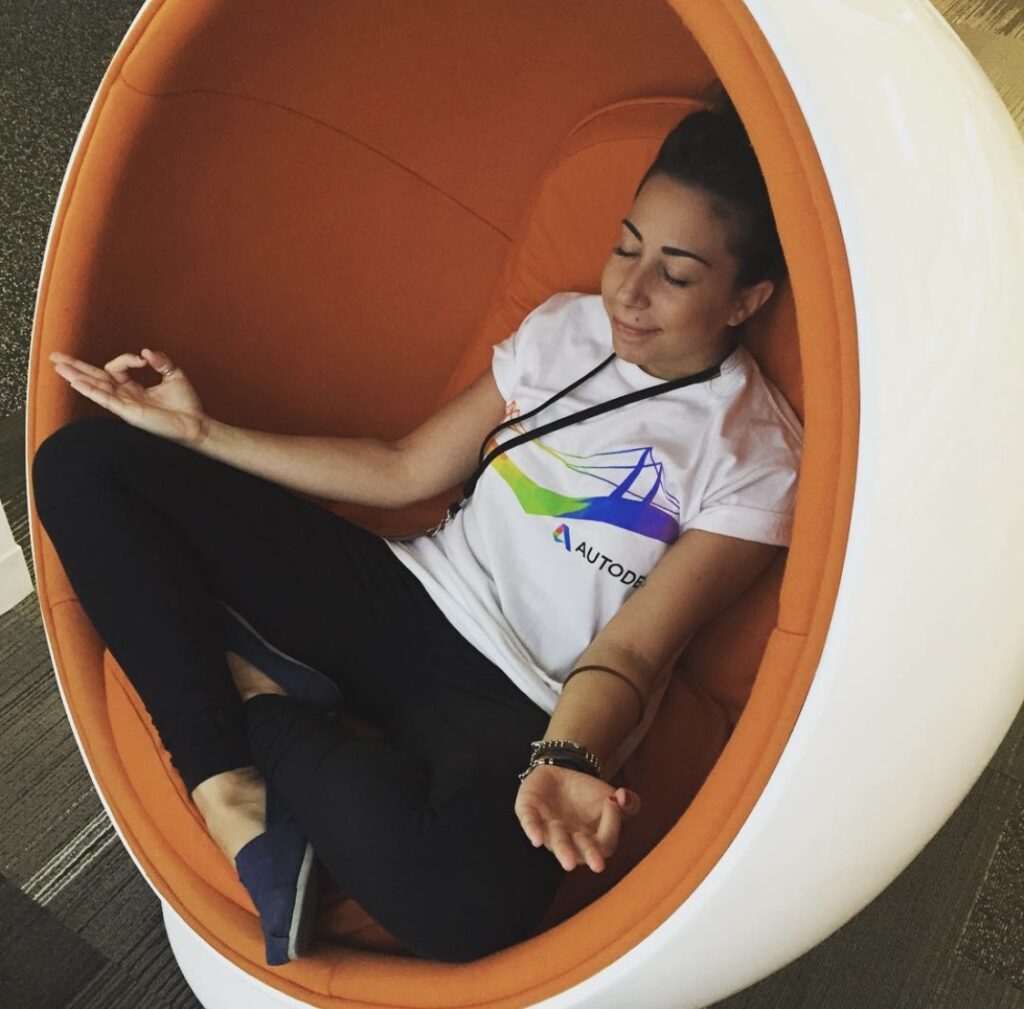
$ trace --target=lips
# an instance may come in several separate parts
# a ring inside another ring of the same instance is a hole
[[[657,328],[637,328],[624,323],[616,317],[612,317],[612,327],[619,335],[628,338],[640,338],[651,334],[657,332]]]

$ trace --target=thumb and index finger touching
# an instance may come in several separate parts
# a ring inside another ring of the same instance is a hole
[[[620,787],[607,796],[600,812],[598,822],[593,829],[595,837],[605,854],[611,854],[616,847],[622,822],[635,816],[640,811],[641,803],[639,795],[631,789]],[[516,811],[524,831],[534,846],[539,846],[547,841],[547,821],[552,818],[553,810],[532,802],[523,802],[521,796],[516,805]]]
[[[623,814],[626,818],[631,818],[639,813],[641,808],[641,800],[639,795],[630,789],[623,787],[619,787],[613,795],[622,810]]]
[[[602,850],[606,855],[610,855],[617,846],[623,822],[635,816],[640,811],[641,803],[639,795],[629,789],[620,787],[609,795],[595,833],[596,838]]]
[[[141,353],[127,352],[118,355],[99,368],[59,351],[48,355],[57,372],[77,392],[130,423],[159,435],[176,439],[180,434],[180,420],[168,414],[176,414],[188,408],[192,413],[201,408],[186,376],[166,353],[143,347]],[[161,382],[148,389],[133,375],[133,371],[151,368],[159,373]],[[168,388],[165,383],[168,379],[172,385]]]
[[[152,350],[148,348],[143,348],[141,352],[141,356],[144,362],[148,364],[160,373],[165,378],[180,370],[171,360],[165,352]]]
[[[165,378],[181,371],[165,352],[143,348],[140,354],[130,352],[122,353],[106,363],[103,368],[96,367],[67,354],[57,351],[51,353],[48,358],[66,378],[77,377],[86,377],[94,379],[113,379],[120,385],[135,381],[130,374],[130,368],[143,368],[148,366],[159,372]]]

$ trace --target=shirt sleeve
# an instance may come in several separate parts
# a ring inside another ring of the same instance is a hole
[[[706,501],[700,512],[682,529],[697,529],[779,546],[788,546],[791,539],[797,475],[794,469],[779,469],[752,479],[750,483]]]
[[[681,532],[693,528],[779,546],[788,546],[791,539],[802,444],[784,426],[770,427],[754,424],[758,436],[743,446],[731,446],[723,452],[702,500],[699,512],[681,528]]]
[[[541,374],[549,376],[553,361],[553,348],[558,346],[556,338],[575,302],[582,296],[574,293],[560,293],[553,296],[529,313],[523,320],[516,332],[493,348],[492,371],[499,391],[507,403],[515,399],[517,389],[524,380],[531,386]]]
[[[519,329],[506,339],[493,347],[492,370],[495,382],[503,398],[508,402],[514,398],[514,389],[518,386],[520,370],[517,358],[517,351],[521,342],[520,336],[526,324],[525,320]]]

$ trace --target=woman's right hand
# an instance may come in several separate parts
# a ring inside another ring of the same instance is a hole
[[[144,348],[140,354],[124,353],[110,361],[101,369],[60,352],[54,352],[49,357],[59,375],[70,383],[73,389],[135,426],[167,439],[191,446],[198,445],[207,433],[209,422],[198,396],[182,369],[174,365],[165,353]],[[146,388],[130,376],[130,368],[152,368],[162,376],[159,384]]]

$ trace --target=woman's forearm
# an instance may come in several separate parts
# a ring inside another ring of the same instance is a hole
[[[545,733],[545,739],[569,739],[591,750],[603,763],[609,759],[628,734],[636,727],[640,710],[636,693],[619,678],[603,671],[590,670],[579,673],[566,684]],[[645,700],[652,694],[658,671],[636,653],[596,639],[581,655],[574,667],[601,665],[615,669],[635,684]]]
[[[321,498],[382,507],[400,507],[418,499],[415,487],[410,485],[403,454],[397,444],[379,439],[284,435],[237,427],[209,418],[203,436],[190,447],[198,452],[279,484],[291,490]]]

